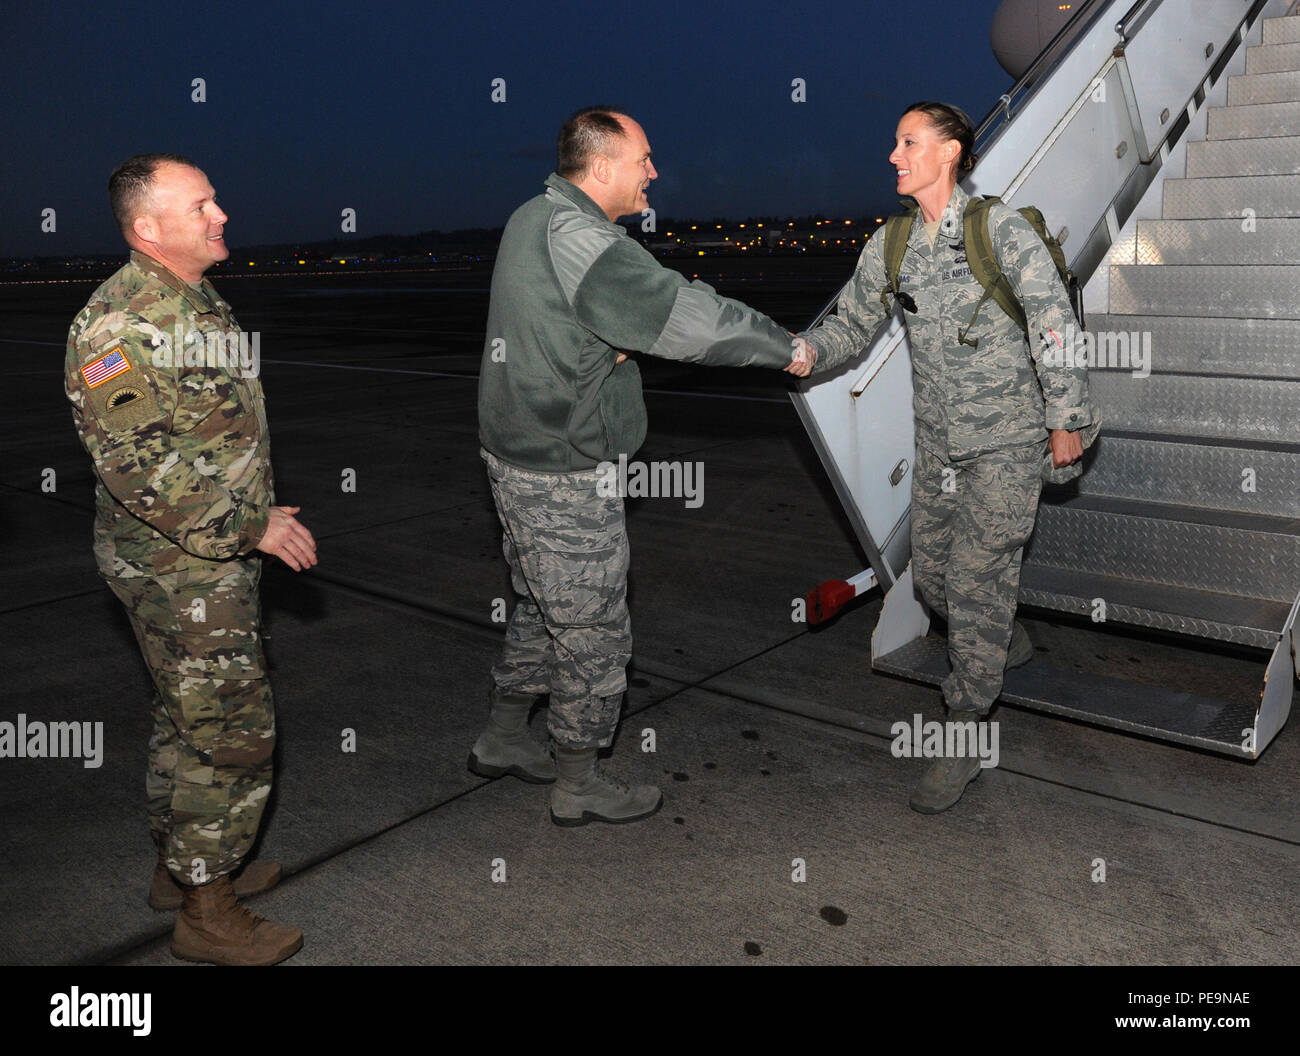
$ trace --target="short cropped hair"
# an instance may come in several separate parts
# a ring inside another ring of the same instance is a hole
[[[135,218],[144,213],[152,190],[154,174],[160,164],[168,162],[182,165],[196,169],[200,168],[195,162],[181,155],[168,153],[151,153],[136,155],[119,164],[110,175],[108,186],[111,207],[116,221],[123,234],[128,233]]]
[[[611,153],[615,139],[626,139],[626,134],[616,115],[628,116],[622,111],[611,106],[591,106],[577,111],[562,125],[557,142],[557,174],[566,178],[580,175],[586,172],[593,156]]]
[[[956,139],[961,147],[961,154],[956,167],[957,175],[969,173],[974,167],[978,157],[973,150],[975,131],[970,118],[958,107],[943,102],[923,101],[908,106],[903,113],[920,112],[926,114],[932,128],[941,140]]]

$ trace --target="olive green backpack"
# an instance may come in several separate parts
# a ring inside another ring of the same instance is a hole
[[[1024,310],[998,260],[989,231],[988,210],[993,203],[1002,203],[998,196],[971,197],[963,216],[963,232],[968,262],[974,276],[985,291],[966,327],[959,332],[959,342],[974,347],[979,342],[966,336],[989,296],[1027,334],[1027,322]],[[905,212],[890,217],[886,222],[884,259],[889,286],[881,291],[881,301],[888,309],[890,293],[909,312],[917,309],[910,295],[898,289],[898,279],[913,221],[919,207],[914,201],[904,200]],[[1025,206],[1018,211],[1031,225],[1047,248],[1069,295],[1076,320],[1083,329],[1083,314],[1078,280],[1068,267],[1060,242],[1048,230],[1042,214],[1035,206]]]

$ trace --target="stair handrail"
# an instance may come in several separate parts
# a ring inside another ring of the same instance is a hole
[[[1062,46],[1067,38],[1073,36],[1076,27],[1088,28],[1097,18],[1102,17],[1111,0],[1086,0],[1042,50],[1015,82],[1002,96],[976,127],[974,141],[976,153],[982,152],[984,141],[1001,115],[1010,118],[1012,104],[1021,93],[1040,80],[1043,74],[1050,73],[1063,57],[1066,50]],[[1086,16],[1087,26],[1082,22]]]

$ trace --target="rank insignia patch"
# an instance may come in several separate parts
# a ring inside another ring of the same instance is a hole
[[[131,369],[131,365],[127,359],[121,346],[116,346],[113,350],[82,367],[81,372],[88,388],[93,389],[114,377]]]
[[[127,404],[144,398],[144,394],[138,389],[130,387],[124,387],[112,393],[107,403],[108,409],[113,410],[121,407]]]

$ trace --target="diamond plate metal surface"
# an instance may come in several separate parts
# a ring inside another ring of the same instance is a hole
[[[1189,219],[1223,217],[1243,217],[1243,208],[1253,209],[1255,217],[1300,217],[1300,175],[1287,175],[1233,176],[1166,180],[1164,184],[1163,215],[1164,219]]]
[[[1145,434],[1150,438],[1173,436],[1290,444],[1300,443],[1300,382],[1172,375],[1140,378],[1119,371],[1092,371],[1089,384],[1103,411],[1105,428]],[[1152,358],[1159,362],[1158,349],[1152,348]]]
[[[1246,52],[1246,75],[1295,70],[1300,69],[1300,43],[1278,43],[1247,47]]]
[[[1264,19],[1262,37],[1262,41],[1264,45],[1300,42],[1300,18],[1293,16],[1287,17],[1271,17]]]
[[[1300,265],[1300,218],[1257,218],[1254,223],[1245,223],[1239,218],[1174,220],[1140,220],[1137,225],[1136,246],[1136,264],[1243,264]]]
[[[1106,609],[1109,622],[1140,627],[1205,639],[1262,648],[1276,641],[1276,632],[1161,612],[1144,608],[1110,603]],[[1087,598],[1023,588],[1019,593],[1020,604],[1087,617],[1093,603]]]
[[[1300,379],[1300,320],[1221,319],[1217,318],[1106,314],[1094,313],[1087,317],[1087,328],[1095,333],[1118,330],[1151,334],[1153,370],[1163,373],[1195,373]]]
[[[1186,444],[1109,435],[1103,431],[1094,456],[1078,484],[1078,493],[1184,504],[1214,510],[1226,510],[1286,517],[1300,517],[1300,453]],[[1242,491],[1244,480],[1254,486],[1254,491]],[[1253,470],[1253,476],[1242,475],[1245,469]]]
[[[1110,291],[1110,313],[1115,314],[1142,314],[1244,318],[1300,319],[1300,266],[1247,265],[1203,266],[1169,265],[1154,267],[1147,265],[1116,265],[1111,268]],[[1294,207],[1300,212],[1299,198]]]
[[[1132,625],[1271,650],[1276,645],[1289,608],[1283,603],[1244,598],[1168,586],[1144,584],[1101,575],[1027,564],[1023,569],[1019,596],[1021,603],[1092,619],[1098,598],[1106,601],[1104,616],[1106,624]]]
[[[1190,178],[1293,174],[1300,173],[1300,135],[1262,139],[1223,141],[1188,142],[1186,176]]]
[[[1037,528],[1026,550],[1025,563],[1228,595],[1290,603],[1300,589],[1300,537],[1183,521],[1053,505],[1040,506]]]
[[[1208,112],[1207,129],[1207,139],[1220,140],[1294,135],[1300,119],[1300,102],[1290,101],[1210,108]]]
[[[1229,78],[1227,98],[1228,106],[1248,105],[1279,102],[1300,101],[1300,71],[1286,71],[1249,76],[1234,76]]]
[[[1190,691],[1162,687],[1101,676],[1080,679],[1075,671],[1053,666],[1040,659],[1007,673],[1001,700],[1035,710],[1173,742],[1196,746],[1242,758],[1246,757],[1241,748],[1243,728],[1254,729],[1255,708],[1249,703],[1223,701]],[[947,675],[946,643],[941,639],[926,636],[874,662],[875,670],[936,685]]]

